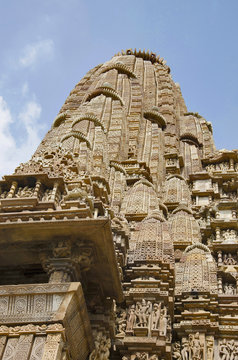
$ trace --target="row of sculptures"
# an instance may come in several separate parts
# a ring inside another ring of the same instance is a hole
[[[161,335],[165,336],[167,331],[168,318],[167,313],[167,309],[164,305],[162,308],[162,302],[152,304],[151,302],[144,299],[140,301],[136,302],[136,304],[132,304],[128,310],[121,310],[119,315],[117,318],[117,336],[121,336],[126,334],[126,332],[132,332],[135,328],[140,327],[146,328],[151,331],[152,330],[159,330],[160,334]]]
[[[204,345],[200,339],[200,335],[197,331],[197,333],[189,335],[188,339],[184,338],[180,341],[176,341],[173,345],[172,358],[178,360],[198,360],[203,359],[206,353],[206,360],[214,360],[214,340],[211,336],[206,337],[206,349],[204,352]],[[217,360],[238,360],[238,343],[235,342],[234,339],[228,340],[224,339],[220,341],[218,349],[219,357]]]
[[[223,287],[223,293],[226,295],[235,295],[236,293],[236,289],[234,285],[230,283],[225,283]]]
[[[228,253],[223,254],[220,250],[218,253],[218,263],[219,267],[221,265],[236,265],[237,263],[236,257],[230,253],[226,254]]]
[[[24,187],[19,187],[15,193],[12,197],[15,198],[28,198],[33,196],[34,194],[35,188],[33,187],[26,186]],[[47,201],[51,200],[51,196],[53,191],[52,189],[46,189],[41,195],[41,201]],[[7,198],[9,192],[7,191],[2,191],[0,195],[0,199],[4,199]]]
[[[197,333],[189,335],[188,340],[187,338],[183,338],[181,342],[177,341],[173,344],[172,354],[172,358],[178,360],[200,360],[204,358],[204,345],[201,341],[199,332],[197,332]],[[212,338],[207,338],[207,348],[206,352],[207,356],[206,359],[209,360],[213,360],[213,348],[214,342]]]
[[[128,355],[124,355],[122,358],[122,360],[159,360],[158,355],[156,354],[149,355],[147,352],[138,352]]]
[[[238,163],[235,163],[231,166],[229,162],[228,161],[224,161],[224,162],[214,164],[210,164],[206,166],[206,170],[209,172],[220,171],[229,171],[227,170],[234,171],[238,171]]]

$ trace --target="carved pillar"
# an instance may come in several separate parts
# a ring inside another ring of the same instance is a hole
[[[38,197],[39,192],[41,185],[41,181],[39,180],[37,180],[34,191],[33,196],[34,197]]]
[[[216,241],[219,241],[220,239],[220,229],[218,226],[216,229]]]
[[[9,192],[7,196],[7,198],[12,198],[14,196],[17,186],[18,185],[16,181],[13,181]]]
[[[222,277],[218,277],[218,294],[222,294],[223,293],[222,282]]]
[[[60,360],[63,346],[63,343],[62,334],[56,333],[52,333],[54,334],[48,334],[47,336],[43,355],[42,360]]]
[[[55,201],[57,192],[59,186],[58,182],[55,182],[54,185],[51,196],[51,200]]]
[[[48,252],[40,254],[40,258],[42,265],[44,269],[49,275],[49,282],[54,283],[74,281],[80,281],[81,275],[81,270],[87,271],[90,268],[92,260],[91,254],[92,252],[91,248],[75,248],[71,252],[71,245],[70,241],[59,241],[52,251],[52,253]]]
[[[97,208],[95,208],[94,213],[94,218],[96,219],[98,216],[99,209]]]
[[[55,268],[48,272],[50,275],[49,279],[49,283],[56,283],[69,282],[71,281],[71,277],[69,272],[66,271],[66,265],[65,267],[64,265],[62,270],[60,269],[56,270]]]
[[[222,251],[218,251],[218,266],[221,266],[223,262],[222,259]]]

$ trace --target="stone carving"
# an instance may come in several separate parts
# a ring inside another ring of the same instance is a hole
[[[234,286],[235,285],[233,285],[230,283],[225,283],[224,286],[224,294],[228,295],[232,295],[236,294],[236,290]]]
[[[223,241],[228,243],[229,242],[237,242],[237,234],[236,230],[230,229],[226,230],[225,230],[221,232],[222,236],[224,240]]]
[[[0,335],[17,335],[29,333],[35,334],[38,333],[46,333],[47,331],[51,331],[62,332],[64,329],[63,325],[59,323],[52,323],[54,324],[50,324],[46,325],[47,324],[37,325],[31,324],[15,326],[15,327],[3,325],[0,326]]]
[[[147,352],[137,352],[130,355],[124,356],[123,355],[122,360],[158,360],[158,355],[156,354],[149,355]]]
[[[128,313],[128,318],[127,323],[126,330],[130,331],[133,330],[134,326],[136,325],[137,315],[136,306],[134,305],[132,305],[129,310]]]
[[[0,228],[1,248],[0,283],[21,285],[0,285],[0,357],[4,360],[26,359],[33,360],[86,360],[90,353],[90,360],[120,359],[127,360],[166,360],[171,358],[181,360],[238,360],[237,325],[238,248],[237,207],[238,150],[216,150],[213,141],[211,124],[197,113],[188,113],[178,84],[174,83],[164,60],[153,53],[128,49],[107,62],[90,71],[71,92],[49,131],[30,160],[16,169],[14,174],[5,176],[0,183]],[[91,329],[97,330],[94,350]],[[84,290],[72,296],[77,285]],[[113,298],[121,307],[116,312]],[[65,328],[52,322],[64,322]],[[111,340],[114,346],[110,354]]]
[[[167,330],[167,321],[168,323],[167,309],[165,306],[161,307],[162,303],[155,303],[153,304],[149,301],[142,299],[141,302],[137,302],[136,304],[131,305],[128,311],[127,318],[126,331],[132,331],[136,328],[140,327],[142,328],[146,328],[150,330],[159,330],[161,336],[166,336]]]
[[[41,360],[42,358],[43,353],[44,349],[45,341],[46,341],[46,337],[44,336],[37,336],[34,341],[31,353],[30,358],[29,360]]]
[[[8,339],[2,359],[5,360],[12,360],[16,354],[17,345],[18,343],[18,338],[11,338],[9,339]]]
[[[189,342],[191,355],[191,359],[194,360],[200,360],[202,355],[202,348],[201,343],[199,337],[199,333],[194,334],[196,335],[190,335],[189,337],[190,341]]]
[[[53,190],[51,189],[46,189],[42,197],[41,201],[46,202],[52,200],[52,196]]]
[[[213,360],[214,354],[214,340],[212,336],[207,336],[206,339],[207,356],[207,360]]]
[[[17,198],[28,197],[32,197],[34,193],[34,188],[27,186],[23,187],[25,188],[19,187],[17,192],[15,193],[15,197]]]
[[[181,351],[180,342],[178,341],[174,343],[173,342],[172,349],[172,358],[177,360],[181,360],[182,358]]]
[[[46,342],[44,348],[44,350],[42,358],[44,360],[57,360],[58,358],[58,354],[61,353],[63,345],[63,343],[62,334],[56,334],[58,333],[53,334],[49,333],[51,334],[47,334]]]
[[[118,313],[117,320],[116,319],[117,331],[117,337],[120,337],[125,335],[125,333],[127,326],[127,314],[125,310],[121,309],[120,310]]]
[[[190,353],[191,355],[190,346],[190,345],[187,339],[182,339],[181,350],[181,352],[182,360],[190,360],[189,357],[189,355],[191,359]]]
[[[234,360],[238,359],[238,346],[237,342],[234,341],[234,339],[229,340],[229,341],[224,338],[224,339],[220,341],[219,350],[220,359],[223,360]]]
[[[95,348],[91,353],[89,357],[89,360],[107,360],[109,359],[111,344],[111,340],[100,332],[99,332],[96,337],[95,342]]]
[[[201,343],[199,331],[197,333],[189,335],[188,339],[184,337],[181,341],[181,346],[179,341],[177,341],[173,344],[172,357],[173,359],[184,360],[199,360],[203,359],[204,348],[204,344]],[[209,353],[209,357],[206,358],[208,359],[213,359],[213,339],[207,338],[207,356]]]
[[[228,253],[228,255],[226,254],[224,254],[223,261],[224,265],[236,265],[237,263],[237,261],[232,257],[231,253]]]
[[[153,306],[153,308],[151,318],[151,322],[152,326],[150,327],[153,329],[158,329],[159,325],[160,318],[161,314],[161,303],[157,304],[158,303],[154,303]],[[163,317],[162,320],[164,320]]]

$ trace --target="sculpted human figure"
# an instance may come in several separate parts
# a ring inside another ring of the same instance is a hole
[[[148,313],[149,305],[147,304],[145,299],[142,299],[140,306],[139,313],[138,312],[139,321],[139,325],[142,327],[146,327],[148,324]]]
[[[159,322],[160,318],[161,308],[161,303],[157,304],[156,302],[153,306],[153,308],[151,318],[151,328],[154,329],[158,329]]]
[[[17,192],[15,193],[15,197],[18,198],[20,198],[21,197],[23,188],[21,187],[19,187]]]
[[[225,283],[224,288],[224,293],[227,294],[229,293],[228,283]]]
[[[166,309],[165,305],[161,311],[160,318],[160,324],[159,326],[160,330],[160,334],[165,336],[167,331],[167,307]]]
[[[189,351],[189,344],[187,340],[188,339],[182,339],[182,348],[181,352],[182,360],[188,360],[189,358],[188,359]]]
[[[34,189],[32,188],[27,187],[29,186],[25,186],[22,190],[21,194],[19,195],[22,197],[31,197],[33,194]]]
[[[109,358],[110,352],[111,342],[110,338],[108,338],[104,337],[101,347],[101,349],[100,360],[108,360]]]
[[[95,347],[93,351],[91,353],[89,357],[89,360],[98,360],[100,355],[100,346],[101,338],[102,334],[100,333],[98,333],[95,340]]]
[[[135,327],[136,321],[136,310],[135,305],[132,305],[130,308],[128,315],[129,314],[127,322],[126,330],[130,331],[133,330],[134,325]]]
[[[191,342],[191,350],[192,360],[200,360],[201,358],[201,345],[199,337],[199,333],[197,332],[194,336]]]
[[[220,343],[219,355],[220,353],[220,359],[223,360],[230,360],[229,357],[229,353],[228,348],[226,343],[226,339],[222,339],[224,340]]]
[[[206,338],[207,350],[207,360],[213,360],[214,352],[214,348],[213,350],[214,344],[214,342],[212,337],[208,337]]]
[[[172,353],[172,358],[177,360],[181,360],[182,359],[180,349],[180,344],[178,341],[173,344]]]
[[[227,294],[229,295],[233,295],[235,292],[235,290],[232,284],[229,284],[227,290]]]
[[[229,356],[229,360],[234,360],[234,354],[235,344],[233,339],[231,340],[227,343],[227,345]]]
[[[138,352],[135,354],[135,356],[134,360],[147,360],[147,353],[143,352],[142,353]]]
[[[117,336],[121,335],[125,335],[125,331],[127,326],[126,318],[127,316],[126,311],[122,311],[118,319],[117,318],[118,330]]]
[[[234,349],[234,360],[238,360],[238,344],[236,343],[235,342]]]

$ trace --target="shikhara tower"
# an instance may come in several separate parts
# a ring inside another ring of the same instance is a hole
[[[215,150],[211,124],[197,113],[188,112],[178,84],[174,83],[164,60],[149,52],[128,50],[114,56],[111,60],[90,70],[71,92],[48,132],[31,159],[1,181],[0,220],[0,357],[4,360],[93,360],[167,360],[171,359],[186,360],[238,360],[238,295],[237,291],[238,251],[237,198],[238,151]]]

